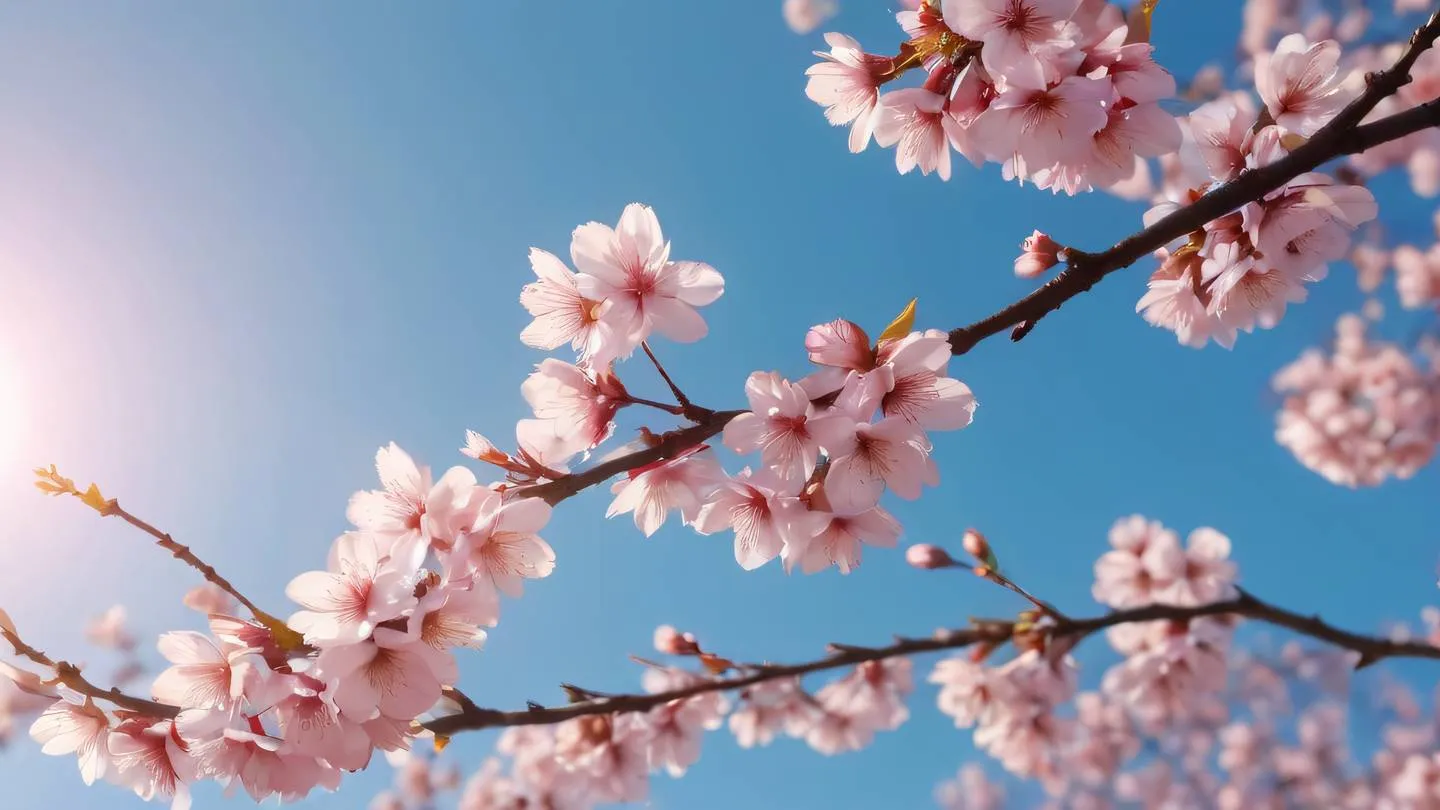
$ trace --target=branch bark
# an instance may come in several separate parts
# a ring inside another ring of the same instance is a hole
[[[1028,334],[1040,319],[1091,288],[1106,276],[1122,269],[1213,221],[1276,189],[1292,179],[1338,157],[1356,153],[1439,124],[1440,116],[1434,101],[1362,126],[1361,122],[1380,102],[1411,81],[1410,72],[1417,58],[1440,38],[1440,12],[1436,12],[1411,38],[1405,51],[1389,69],[1366,76],[1366,89],[1309,140],[1282,159],[1264,167],[1244,171],[1241,175],[1099,253],[1070,250],[1067,268],[1036,291],[983,320],[952,330],[949,335],[953,355],[963,355],[983,340],[1013,327],[1011,338],[1018,341]]]
[[[553,724],[588,715],[646,711],[669,702],[712,692],[731,691],[761,683],[896,657],[963,648],[982,643],[998,646],[1010,640],[1016,632],[1016,623],[983,621],[961,630],[940,630],[931,638],[899,638],[894,644],[878,647],[832,645],[833,652],[822,658],[794,665],[765,665],[738,677],[714,679],[672,691],[650,694],[627,694],[577,702],[561,707],[506,711],[476,707],[424,724],[428,730],[445,737],[461,731],[498,727]],[[1072,639],[1077,642],[1110,627],[1135,622],[1162,621],[1187,621],[1203,617],[1236,616],[1278,626],[1359,654],[1357,669],[1387,658],[1412,658],[1440,660],[1440,647],[1417,641],[1402,642],[1353,633],[1326,623],[1317,616],[1306,616],[1263,601],[1242,590],[1234,599],[1198,606],[1151,605],[1084,619],[1063,619],[1048,628],[1051,640]]]

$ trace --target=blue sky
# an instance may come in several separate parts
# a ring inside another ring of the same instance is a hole
[[[107,665],[80,637],[83,621],[119,601],[142,634],[197,626],[179,600],[194,576],[136,534],[31,489],[29,468],[52,462],[187,542],[263,604],[284,612],[283,585],[297,572],[321,566],[351,490],[373,487],[372,453],[392,439],[438,469],[456,463],[466,427],[506,440],[525,411],[518,384],[541,355],[517,342],[527,316],[516,302],[531,244],[563,254],[577,223],[614,220],[630,201],[653,204],[678,257],[706,260],[727,276],[726,296],[705,311],[711,339],[658,350],[697,402],[733,408],[752,369],[804,373],[804,329],[841,315],[877,330],[914,295],[923,327],[951,328],[986,315],[1032,288],[1008,270],[1019,240],[1033,228],[1095,250],[1139,227],[1140,207],[1098,195],[1073,199],[1004,184],[995,168],[960,168],[951,182],[895,174],[889,152],[852,155],[802,91],[818,38],[792,35],[771,0],[717,6],[682,2],[325,3],[209,6],[159,1],[146,4],[11,3],[0,6],[0,408],[1,602],[31,641],[60,656]],[[991,340],[951,365],[982,403],[972,428],[937,438],[942,484],[919,502],[894,504],[911,541],[956,542],[966,525],[984,529],[1014,578],[1075,614],[1090,610],[1091,567],[1115,518],[1141,511],[1183,531],[1212,524],[1233,538],[1245,585],[1264,597],[1362,629],[1415,616],[1435,595],[1437,471],[1362,493],[1333,488],[1274,444],[1270,376],[1361,301],[1344,268],[1272,332],[1243,337],[1235,351],[1185,349],[1132,314],[1146,268],[1120,274],[1043,322],[1021,345]],[[873,642],[1018,609],[1016,599],[975,579],[910,571],[898,552],[869,554],[854,575],[785,576],[775,565],[749,574],[735,566],[727,537],[701,537],[672,525],[646,541],[628,520],[604,521],[608,493],[594,491],[564,505],[545,534],[559,553],[557,573],[508,605],[487,649],[466,662],[465,690],[489,706],[561,701],[561,680],[613,691],[639,687],[628,653],[645,653],[655,624],[672,622],[739,660],[813,658],[827,641]],[[745,752],[717,733],[688,777],[653,781],[657,809],[928,807],[932,788],[975,752],[921,688],[912,700],[913,720],[863,754],[826,758],[793,741]],[[139,806],[116,787],[83,788],[72,764],[22,744],[0,755],[10,808]],[[1161,62],[1183,77],[1235,39],[1240,4],[1178,4],[1162,5],[1154,29]],[[879,50],[899,40],[883,3],[849,0],[835,26]],[[1432,208],[1381,182],[1382,216],[1420,238]],[[383,765],[308,806],[353,809],[390,778]],[[473,768],[494,738],[457,739],[454,757]],[[638,364],[621,370],[633,390],[654,385]]]

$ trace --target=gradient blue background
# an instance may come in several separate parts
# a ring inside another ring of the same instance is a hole
[[[712,338],[693,346],[659,345],[682,384],[701,403],[733,407],[754,368],[804,374],[803,334],[808,325],[844,315],[876,330],[917,294],[921,326],[950,328],[987,314],[1033,287],[1009,272],[1018,241],[1033,228],[1096,249],[1138,227],[1141,207],[1096,194],[1072,199],[1003,183],[996,167],[959,168],[952,182],[896,174],[888,151],[853,156],[801,91],[818,39],[787,31],[775,3],[485,1],[468,3],[141,4],[9,3],[0,6],[0,429],[0,600],[30,640],[61,656],[110,665],[82,641],[82,623],[119,601],[142,635],[199,625],[178,600],[195,577],[130,530],[31,489],[29,468],[52,462],[188,542],[259,601],[285,612],[284,585],[296,572],[321,566],[351,490],[373,487],[372,453],[392,438],[437,469],[456,463],[466,427],[507,442],[525,409],[518,385],[541,355],[517,342],[527,316],[516,302],[531,244],[565,255],[571,228],[589,219],[612,222],[631,200],[654,205],[677,257],[706,260],[727,276],[726,296],[704,311]],[[1012,575],[1068,610],[1090,611],[1091,567],[1115,518],[1140,510],[1183,531],[1210,524],[1233,537],[1245,584],[1259,594],[1366,630],[1414,617],[1434,599],[1439,473],[1361,493],[1334,488],[1273,443],[1271,373],[1328,334],[1337,314],[1360,305],[1350,270],[1341,268],[1275,331],[1243,337],[1236,351],[1185,349],[1132,314],[1147,269],[1135,268],[1051,316],[1020,346],[994,339],[951,365],[983,403],[971,429],[937,437],[943,484],[919,502],[894,504],[911,540],[955,543],[965,525],[986,530]],[[465,690],[489,706],[561,701],[560,680],[620,691],[639,685],[626,653],[646,653],[656,623],[675,623],[737,659],[812,657],[829,640],[866,643],[1019,608],[1014,597],[972,578],[913,572],[896,552],[869,553],[855,575],[785,576],[776,565],[748,574],[734,565],[728,536],[701,537],[672,525],[646,541],[628,520],[604,521],[605,491],[566,502],[545,533],[559,555],[557,572],[508,605],[487,649],[466,662]],[[794,740],[747,752],[717,733],[685,780],[654,779],[652,806],[666,809],[928,807],[933,786],[975,753],[921,686],[911,703],[916,717],[863,754],[824,758]],[[139,806],[115,786],[83,788],[69,759],[46,758],[24,741],[0,757],[6,808]],[[1240,10],[1171,2],[1157,16],[1155,38],[1162,62],[1183,78],[1236,39]],[[849,0],[835,25],[881,51],[899,39],[884,3]],[[1384,215],[1400,234],[1424,234],[1432,207],[1380,182]],[[359,808],[390,776],[383,763],[310,806]],[[455,760],[473,768],[494,742],[485,733],[455,742]],[[1080,654],[1094,680],[1108,654],[1096,643]],[[642,365],[621,370],[634,388],[656,390]]]

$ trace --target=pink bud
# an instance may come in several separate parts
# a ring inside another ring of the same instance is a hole
[[[980,560],[987,560],[990,554],[990,550],[987,540],[980,532],[972,528],[965,531],[962,540],[962,546],[967,553]]]
[[[1059,263],[1058,253],[1064,248],[1042,232],[1035,230],[1032,235],[1021,242],[1022,254],[1016,258],[1014,267],[1016,275],[1025,278],[1037,276]]]
[[[689,633],[681,633],[672,626],[664,625],[657,627],[654,637],[654,647],[659,652],[672,655],[696,655],[700,653],[701,649],[695,637]]]
[[[943,548],[930,544],[917,544],[909,547],[906,551],[906,562],[917,569],[938,569],[952,566],[956,563]]]

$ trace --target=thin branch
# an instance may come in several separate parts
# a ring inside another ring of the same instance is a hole
[[[1440,38],[1440,12],[1436,12],[1411,38],[1406,50],[1389,69],[1366,76],[1366,89],[1309,140],[1275,163],[1242,172],[1239,176],[1100,253],[1069,250],[1066,269],[1036,291],[981,321],[952,330],[949,335],[953,355],[963,355],[984,339],[1012,328],[1011,340],[1019,340],[1029,333],[1041,318],[1092,287],[1104,278],[1213,221],[1280,187],[1297,176],[1340,156],[1357,153],[1440,123],[1440,114],[1434,102],[1361,126],[1361,121],[1384,99],[1412,80],[1409,73],[1417,58]]]
[[[124,509],[115,500],[111,500],[100,514],[116,516],[155,539],[157,545],[171,553],[176,558],[198,571],[205,580],[224,591],[253,613],[257,618],[269,616],[245,596],[211,566],[200,559],[186,546],[177,542],[168,534]]]
[[[631,395],[627,395],[626,399],[624,400],[625,404],[641,405],[657,409],[673,415],[683,415],[684,410],[682,405],[671,405]]]
[[[552,724],[587,715],[646,711],[660,705],[706,693],[736,690],[760,683],[897,657],[962,648],[977,644],[997,646],[1010,640],[1017,629],[1014,622],[984,621],[962,630],[943,630],[928,638],[900,638],[893,644],[876,648],[831,644],[831,653],[820,659],[793,665],[767,665],[736,677],[710,680],[662,693],[619,695],[604,699],[583,701],[561,707],[506,711],[478,708],[426,723],[427,729],[446,736],[460,731],[496,727]],[[1401,642],[1353,633],[1330,625],[1316,616],[1306,616],[1269,604],[1243,591],[1233,599],[1202,606],[1154,605],[1119,611],[1088,619],[1059,619],[1048,628],[1049,638],[1081,640],[1107,628],[1128,623],[1155,621],[1187,621],[1201,617],[1236,616],[1272,624],[1358,653],[1360,667],[1388,658],[1415,658],[1440,660],[1440,648],[1424,642]]]
[[[576,494],[589,486],[601,483],[612,477],[663,459],[670,458],[719,434],[729,422],[744,411],[713,411],[696,425],[664,433],[654,446],[601,463],[589,469],[544,483],[525,487],[517,491],[522,497],[538,497],[553,505]]]
[[[646,341],[641,341],[641,347],[669,388],[680,406],[680,413],[692,421],[700,422],[713,413],[709,409],[697,406],[687,397],[670,376]]]
[[[174,718],[180,710],[173,706],[139,698],[126,694],[117,688],[105,689],[95,685],[82,676],[80,668],[68,662],[53,660],[42,651],[30,646],[21,639],[17,633],[0,624],[0,634],[14,649],[16,654],[40,666],[53,671],[58,681],[75,692],[91,698],[106,701],[120,708],[148,716],[162,718]]]

